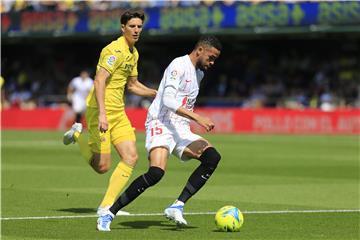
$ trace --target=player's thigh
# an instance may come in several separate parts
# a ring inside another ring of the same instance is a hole
[[[119,155],[126,164],[134,167],[136,164],[138,157],[135,141],[123,141],[119,143],[115,145],[114,145]]]
[[[98,162],[102,162],[101,159],[106,159],[109,157],[100,157],[100,155],[102,155],[106,156],[111,154],[111,142],[110,131],[106,131],[105,133],[100,132],[98,128],[98,110],[93,108],[88,108],[86,112],[86,120],[89,134],[88,143],[93,153],[99,155],[97,159]]]
[[[190,126],[188,125],[182,125],[184,126],[179,126],[174,129],[176,132],[175,136],[176,146],[173,152],[173,154],[183,161],[185,161],[193,158],[198,159],[206,148],[210,146],[211,146],[210,143],[199,135],[195,134],[190,130]]]
[[[153,122],[148,123],[146,127],[146,141],[145,146],[150,158],[150,153],[154,148],[161,147],[166,148],[168,152],[169,153],[173,152],[174,148],[175,148],[176,144],[173,134],[166,125],[161,124],[156,121],[151,121]]]
[[[201,138],[194,141],[185,147],[183,152],[182,157],[184,159],[189,159],[193,158],[198,159],[207,148],[212,146],[210,142],[203,138]]]
[[[150,166],[154,167],[158,167],[165,171],[166,169],[167,162],[169,155],[169,151],[166,147],[160,146],[161,147],[156,147],[151,149],[149,155],[150,162]]]
[[[113,111],[108,114],[107,119],[108,117],[108,123],[111,128],[110,131],[112,144],[115,146],[124,142],[135,142],[136,140],[136,136],[133,128],[125,112],[126,111]]]

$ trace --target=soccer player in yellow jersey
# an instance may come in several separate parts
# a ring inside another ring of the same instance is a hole
[[[113,144],[122,161],[116,167],[109,181],[108,188],[100,205],[97,213],[100,214],[111,206],[127,182],[137,161],[138,157],[135,143],[136,139],[134,131],[124,109],[124,94],[125,86],[131,92],[140,96],[155,97],[156,90],[148,88],[138,81],[137,63],[139,55],[134,45],[139,39],[145,17],[143,12],[138,10],[128,10],[121,17],[121,28],[123,35],[102,49],[98,63],[97,70],[94,82],[94,86],[87,97],[87,105],[86,118],[89,134],[88,142],[81,133],[82,129],[81,123],[75,123],[69,131],[64,134],[64,145],[77,142],[80,146],[80,150],[82,155],[95,171],[101,174],[106,172],[110,169],[111,161],[111,144]]]

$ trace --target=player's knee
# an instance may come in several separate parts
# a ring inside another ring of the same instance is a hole
[[[102,162],[102,163],[98,161],[94,160],[91,162],[91,166],[97,173],[102,174],[103,174],[109,171],[111,166],[108,162]]]
[[[206,149],[199,158],[202,164],[209,167],[209,168],[214,169],[216,168],[221,159],[221,155],[220,155],[215,148],[211,147],[210,147]]]
[[[136,164],[138,160],[138,155],[139,154],[136,153],[132,154],[123,159],[124,162],[128,165],[134,167]]]
[[[144,176],[146,183],[150,186],[152,186],[159,182],[164,175],[164,170],[158,167],[152,167],[154,166],[150,167],[148,171]]]
[[[101,164],[103,165],[99,165],[95,167],[93,166],[94,169],[97,173],[102,174],[103,174],[109,171],[110,167],[105,164]]]
[[[111,155],[109,154],[102,154],[97,153],[93,154],[91,161],[90,159],[90,164],[91,166],[97,173],[102,174],[103,174],[109,171],[111,167]]]

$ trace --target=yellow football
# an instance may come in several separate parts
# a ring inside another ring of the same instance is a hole
[[[215,217],[215,223],[218,230],[226,232],[238,232],[243,224],[244,220],[244,217],[240,210],[236,207],[232,206],[224,206],[217,211]]]

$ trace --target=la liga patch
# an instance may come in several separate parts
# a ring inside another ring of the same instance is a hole
[[[110,55],[107,60],[107,64],[111,66],[113,65],[116,60],[116,57],[114,55]]]
[[[171,73],[170,79],[175,80],[177,75],[177,71],[175,70],[171,71],[170,75]]]

